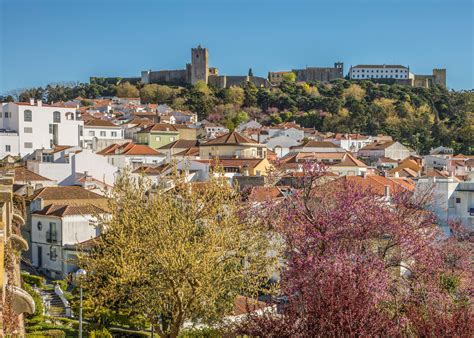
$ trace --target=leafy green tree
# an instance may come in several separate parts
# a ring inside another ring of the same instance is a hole
[[[122,84],[122,83],[117,86],[117,95],[118,97],[127,98],[134,98],[139,97],[139,91],[136,86],[133,85],[128,82],[126,82]]]
[[[151,322],[161,337],[177,337],[186,321],[204,324],[220,323],[224,316],[232,313],[235,298],[242,293],[251,296],[262,290],[277,262],[267,253],[277,248],[270,241],[271,231],[260,223],[259,219],[248,213],[240,201],[239,195],[227,182],[223,174],[214,175],[204,186],[188,183],[179,176],[173,179],[169,187],[150,192],[150,186],[143,180],[132,180],[126,172],[114,186],[109,207],[111,217],[101,219],[99,225],[103,231],[91,253],[80,256],[80,263],[88,272],[83,282],[89,302],[92,306],[109,308],[142,314]]]
[[[282,75],[284,81],[291,82],[295,82],[296,80],[296,74],[292,72],[287,72],[289,73],[284,73],[283,76]]]

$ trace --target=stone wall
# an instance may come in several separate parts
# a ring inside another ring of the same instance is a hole
[[[299,81],[312,82],[310,81],[329,82],[333,80],[343,78],[343,71],[342,67],[338,68],[334,67],[308,67],[305,69],[294,69],[293,71],[296,75],[296,80]]]
[[[165,84],[165,83],[177,85],[182,85],[188,83],[188,73],[186,69],[180,70],[172,70],[150,71],[148,74],[148,81],[144,83],[160,83]]]

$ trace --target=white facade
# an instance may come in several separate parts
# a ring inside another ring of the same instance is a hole
[[[0,153],[2,157],[10,154],[24,156],[31,153],[36,149],[46,148],[50,148],[54,145],[61,145],[82,146],[83,121],[79,120],[74,108],[43,105],[41,101],[35,103],[32,101],[29,103],[18,103],[14,102],[6,103],[2,103],[0,113],[0,129],[10,130],[15,131],[18,135],[17,145],[15,147],[11,144],[10,152],[7,152],[6,143],[0,148]]]
[[[449,232],[449,221],[459,221],[471,231],[474,231],[474,182],[460,182],[452,178],[424,178],[418,180],[416,188],[417,193],[433,193],[431,208],[436,215],[443,230],[448,236]]]
[[[351,68],[349,73],[350,79],[354,80],[373,79],[385,79],[383,78],[392,79],[409,79],[413,77],[413,74],[410,73],[409,68],[404,66],[398,65],[358,65]]]
[[[84,174],[86,171],[88,176],[105,183],[109,185],[113,185],[115,180],[115,176],[118,171],[117,167],[109,163],[104,156],[98,155],[91,151],[85,149],[80,152],[75,152],[63,153],[62,157],[53,162],[47,162],[42,159],[34,159],[26,161],[28,169],[40,175],[48,178],[57,181],[60,186],[74,185],[76,181],[76,174]]]
[[[102,126],[100,127],[96,126],[92,126],[84,125],[84,133],[83,137],[84,143],[84,147],[87,148],[92,149],[93,144],[100,140],[111,140],[112,144],[118,140],[124,139],[124,130],[120,126],[114,127],[108,127]]]
[[[111,165],[116,167],[120,169],[125,168],[130,168],[135,169],[142,165],[156,165],[165,163],[166,159],[166,155],[137,155],[117,154],[112,155],[105,155],[107,162]]]
[[[60,277],[65,276],[68,272],[68,264],[66,255],[64,248],[65,245],[73,245],[98,236],[100,231],[94,226],[95,217],[91,215],[69,215],[61,217],[32,214],[31,222],[32,226],[31,231],[31,249],[33,266],[46,270],[54,277]]]
[[[3,129],[5,130],[0,130],[0,159],[1,159],[8,155],[18,155],[20,152],[20,146],[19,144],[20,140],[19,136],[17,132],[12,130],[7,130]]]

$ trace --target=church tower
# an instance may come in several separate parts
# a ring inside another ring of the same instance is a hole
[[[195,84],[198,81],[204,81],[207,85],[208,81],[209,72],[208,57],[208,52],[207,48],[202,48],[200,45],[196,48],[192,48],[191,53],[192,53],[191,74],[191,84]]]

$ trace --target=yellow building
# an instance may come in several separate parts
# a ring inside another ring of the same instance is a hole
[[[224,159],[266,159],[267,155],[267,150],[266,146],[257,142],[256,141],[241,135],[234,131],[218,137],[200,145],[199,152],[200,159],[211,159],[215,158]]]
[[[14,172],[0,173],[0,283],[1,287],[0,292],[0,336],[24,336],[24,328],[23,313],[33,313],[35,309],[34,299],[25,291],[21,288],[20,265],[20,252],[28,249],[28,244],[21,236],[21,227],[25,222],[24,220],[25,210],[23,198],[14,196],[12,191],[14,180]]]

